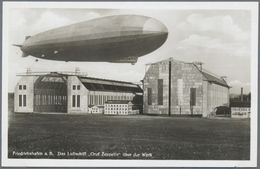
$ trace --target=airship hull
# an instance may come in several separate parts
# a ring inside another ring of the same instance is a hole
[[[120,16],[108,17],[84,22],[70,26],[55,29],[38,34],[26,40],[21,47],[21,50],[28,55],[44,59],[60,61],[95,61],[104,62],[127,63],[135,63],[139,57],[152,52],[162,46],[166,40],[168,35],[166,27],[158,21],[147,17],[133,15],[127,16]],[[92,26],[86,30],[85,26]],[[113,22],[109,24],[111,22],[104,22],[104,20]],[[148,21],[148,28],[145,27]],[[138,21],[136,24],[132,21]],[[95,26],[99,30],[95,30]],[[133,22],[132,24],[127,22]]]

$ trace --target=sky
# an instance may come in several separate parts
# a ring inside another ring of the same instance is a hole
[[[250,76],[251,50],[251,12],[248,10],[202,10],[152,9],[91,9],[85,8],[16,8],[9,9],[8,20],[8,40],[8,92],[13,92],[16,85],[20,78],[15,74],[25,72],[29,67],[33,72],[46,71],[75,71],[75,67],[79,67],[81,72],[87,72],[89,77],[93,77],[132,82],[140,82],[143,78],[145,74],[145,64],[152,63],[170,58],[182,61],[189,62],[200,61],[204,63],[203,68],[211,72],[220,76],[227,76],[228,85],[231,86],[230,93],[239,94],[242,86],[244,90],[244,94],[249,94],[251,82]],[[21,58],[22,52],[18,47],[12,46],[12,44],[22,44],[27,36],[32,36],[47,30],[75,23],[105,16],[118,15],[122,14],[142,15],[154,18],[160,21],[167,27],[169,34],[165,43],[158,49],[151,53],[144,56],[140,57],[135,65],[128,63],[85,62],[62,62],[40,59],[37,63],[34,57],[30,56],[25,58]]]

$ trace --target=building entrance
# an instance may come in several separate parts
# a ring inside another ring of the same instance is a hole
[[[36,80],[34,88],[34,112],[54,112],[67,113],[67,84],[65,79],[61,76],[55,75],[57,76],[52,75],[54,76],[41,76]]]

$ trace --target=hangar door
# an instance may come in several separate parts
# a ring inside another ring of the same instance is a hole
[[[34,112],[56,112],[67,113],[67,87],[66,80],[61,76],[40,76],[36,81],[34,87]]]

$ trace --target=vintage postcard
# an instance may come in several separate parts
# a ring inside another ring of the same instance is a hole
[[[3,2],[2,85],[2,166],[17,167],[219,167],[257,167],[257,124],[258,112],[257,108],[258,50],[258,2],[53,2]]]

